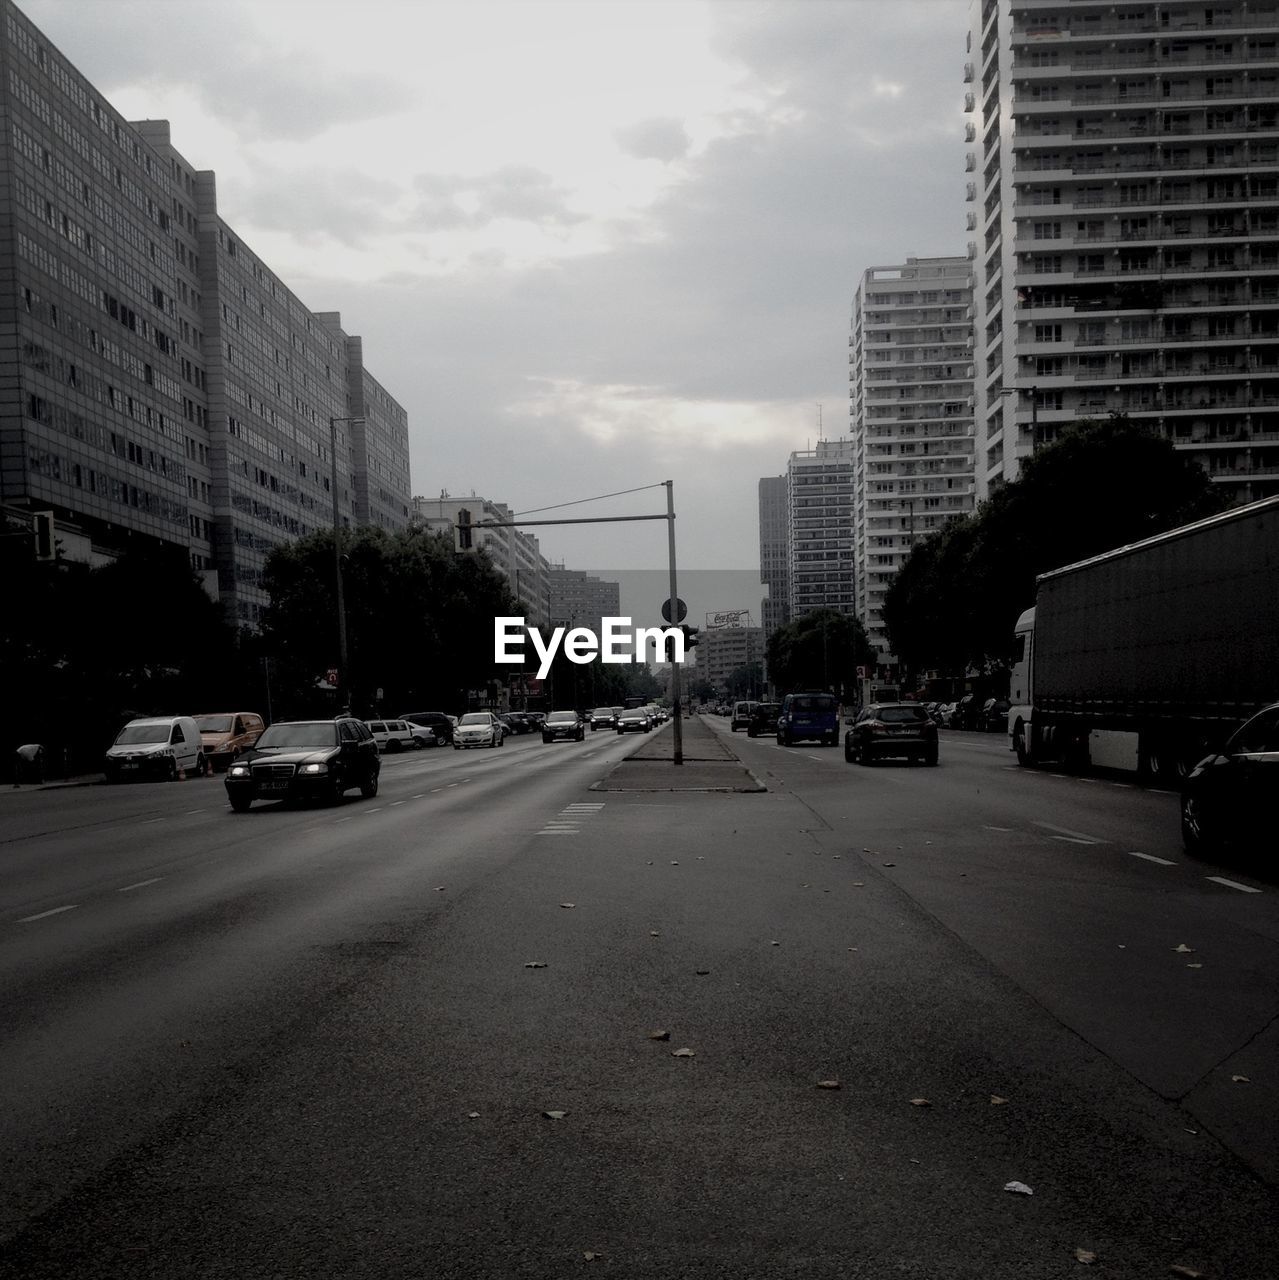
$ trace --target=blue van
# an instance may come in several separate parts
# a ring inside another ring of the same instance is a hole
[[[779,745],[788,746],[800,740],[817,740],[828,747],[837,745],[840,733],[839,715],[840,705],[838,699],[831,694],[816,692],[786,694],[778,720],[777,737]]]

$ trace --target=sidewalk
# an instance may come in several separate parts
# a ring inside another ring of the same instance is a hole
[[[698,715],[682,718],[683,764],[677,767],[673,761],[674,738],[673,726],[645,739],[640,745],[590,789],[596,791],[725,792],[757,793],[768,790],[763,782],[742,763],[722,736],[714,733]]]

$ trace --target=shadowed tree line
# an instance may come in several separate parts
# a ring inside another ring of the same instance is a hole
[[[886,592],[884,618],[893,650],[912,674],[935,670],[945,676],[962,676],[967,671],[989,674],[1008,665],[1016,617],[1034,602],[1036,575],[1221,511],[1227,502],[1192,458],[1178,451],[1162,436],[1117,414],[1103,421],[1085,420],[1068,427],[1058,440],[1036,451],[1024,464],[1019,478],[999,488],[971,515],[955,520],[917,544]]]

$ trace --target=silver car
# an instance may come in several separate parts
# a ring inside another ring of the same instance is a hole
[[[489,712],[471,712],[462,716],[454,730],[453,745],[455,749],[460,750],[465,747],[499,747],[503,745],[505,734],[504,726],[496,716]]]

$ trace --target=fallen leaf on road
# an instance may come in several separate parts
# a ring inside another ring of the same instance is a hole
[[[561,908],[570,909],[575,908],[576,903],[570,902],[563,902],[559,904]]]
[[[542,1113],[543,1117],[554,1120],[562,1120],[567,1116],[567,1112],[559,1110],[549,1110]]]
[[[836,1078],[832,1078],[825,1080],[821,1080],[816,1083],[816,1087],[820,1089],[837,1090],[842,1088],[841,1082]]]
[[[1118,945],[1118,949],[1126,949],[1126,944],[1116,944]]]
[[[841,855],[833,855],[833,859],[835,860],[839,860],[841,859]]]
[[[776,940],[771,940],[770,945],[775,947],[780,946],[780,942]]]
[[[1095,1262],[1097,1258],[1096,1253],[1082,1248],[1076,1248],[1075,1252],[1075,1256],[1078,1262],[1085,1264],[1091,1264]]]
[[[697,969],[695,971],[696,975],[701,976],[706,976],[711,972],[707,969]]]
[[[604,1258],[606,1255],[598,1252],[590,1251],[584,1251],[583,1256],[584,1260],[588,1262]]]
[[[650,1032],[648,1038],[655,1041],[669,1041],[670,1035],[669,1030],[659,1029]]]
[[[671,1056],[682,1058],[690,1058],[696,1056],[695,1051],[690,1048],[685,1047],[672,1051]]]
[[[1193,962],[1186,965],[1187,969],[1202,969],[1203,966],[1202,963],[1197,963]]]
[[[865,882],[853,882],[853,887],[865,887]]]
[[[1034,1194],[1033,1189],[1021,1181],[1011,1181],[1003,1187],[1004,1191],[1028,1196]]]
[[[546,962],[536,961],[529,962],[525,962],[524,967],[531,969],[538,969],[547,967]]]
[[[669,865],[676,866],[680,865],[678,861],[674,860],[672,860]]]
[[[1008,1099],[1004,1097],[996,1095],[990,1095],[990,1105],[1007,1105]]]
[[[1193,953],[1193,949],[1184,944],[1180,944],[1174,949],[1176,953],[1188,954]]]
[[[1206,1274],[1190,1267],[1178,1264],[1175,1264],[1169,1267],[1170,1274],[1185,1278],[1185,1280],[1203,1280]]]
[[[1188,1134],[1194,1136],[1198,1136],[1198,1131],[1194,1129],[1187,1128],[1183,1130]]]
[[[911,1105],[918,1107],[931,1107],[931,1101],[925,1098],[919,1097],[910,1099]]]
[[[467,1114],[469,1119],[480,1118],[480,1113],[474,1111]]]
[[[888,868],[895,867],[896,864],[892,862],[886,862],[881,865]]]
[[[660,935],[659,931],[654,930],[650,930],[649,935],[651,937],[659,937]]]
[[[446,890],[446,886],[441,885],[435,887],[435,891],[441,892]]]
[[[650,868],[653,864],[650,862],[646,862],[644,865]]]
[[[1243,1075],[1232,1075],[1231,1080],[1237,1083],[1250,1083],[1250,1078]]]

